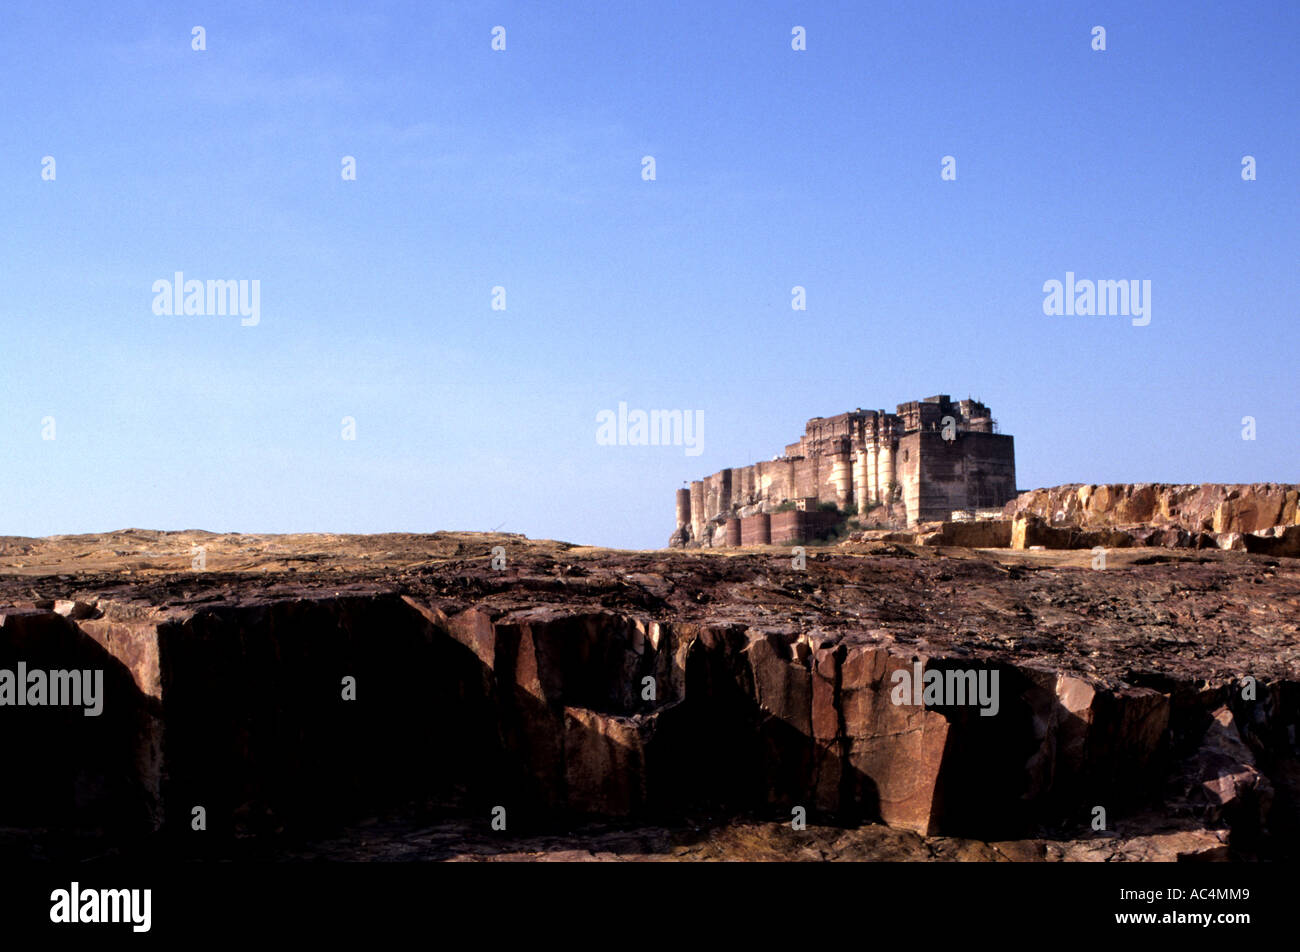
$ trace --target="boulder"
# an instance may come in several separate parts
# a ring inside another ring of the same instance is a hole
[[[1047,543],[1052,534],[1050,528],[1042,517],[1031,513],[1022,513],[1016,515],[1012,521],[1010,540],[1010,547],[1014,549],[1029,549],[1035,546],[1048,547]]]
[[[1238,551],[1244,551],[1245,547],[1241,534],[1236,532],[1216,532],[1214,535],[1215,543],[1220,549]]]
[[[1240,537],[1246,551],[1274,556],[1293,557],[1300,557],[1300,525],[1283,526],[1279,525],[1259,533],[1245,533]]]
[[[1208,823],[1228,822],[1233,825],[1243,823],[1256,827],[1265,823],[1273,800],[1273,787],[1257,767],[1255,757],[1237,729],[1232,712],[1227,706],[1221,706],[1211,714],[1211,719],[1196,751],[1182,763],[1172,783],[1171,806],[1175,812],[1195,814],[1201,821]]]
[[[970,548],[1006,548],[1011,546],[1012,532],[1012,522],[1008,520],[973,520],[958,522],[943,522],[939,529],[918,537],[919,544],[928,545],[959,546]]]

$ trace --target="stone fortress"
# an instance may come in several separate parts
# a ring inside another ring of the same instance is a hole
[[[713,546],[785,543],[823,536],[853,506],[862,517],[874,509],[886,521],[905,521],[909,525],[1000,508],[1017,496],[1013,437],[1000,433],[988,407],[972,399],[953,402],[947,394],[897,405],[897,413],[859,409],[827,418],[815,417],[807,422],[804,435],[773,460],[721,471],[676,491],[676,528],[669,541],[669,546]]]

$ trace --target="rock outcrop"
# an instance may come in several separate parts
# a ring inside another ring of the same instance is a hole
[[[1050,524],[1088,528],[1143,525],[1179,527],[1191,533],[1250,533],[1281,525],[1300,525],[1300,485],[1267,483],[1247,484],[1172,484],[1144,483],[1091,485],[1071,484],[1022,493],[1006,505],[1003,512],[1008,520],[1020,514],[1034,514]]]
[[[1022,512],[1011,521],[1010,548],[1025,549],[1039,547],[1049,549],[1089,549],[1099,546],[1106,548],[1127,548],[1136,544],[1132,534],[1116,529],[1101,529],[1087,530],[1074,527],[1052,527],[1042,517]]]
[[[116,830],[119,835],[184,837],[196,805],[204,806],[212,835],[297,836],[395,804],[446,804],[484,816],[501,807],[516,831],[543,831],[592,815],[642,825],[702,811],[718,818],[804,810],[819,823],[851,828],[867,821],[923,837],[961,837],[998,846],[997,855],[1087,855],[1093,806],[1104,804],[1112,825],[1154,856],[1159,835],[1197,855],[1294,855],[1300,838],[1296,727],[1300,720],[1300,568],[1241,554],[1230,560],[1165,562],[1090,572],[929,554],[809,555],[803,570],[784,556],[534,552],[517,540],[504,570],[493,569],[486,553],[390,571],[285,574],[175,573],[137,582],[117,575],[1,579],[0,667],[101,668],[107,675],[102,719],[61,708],[0,708],[5,740],[43,768],[0,793],[0,826]]]

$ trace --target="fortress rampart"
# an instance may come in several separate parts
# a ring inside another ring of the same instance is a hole
[[[669,545],[720,545],[757,544],[765,535],[774,545],[795,538],[812,538],[831,522],[816,511],[828,502],[842,512],[854,506],[860,514],[880,505],[902,504],[908,524],[950,518],[953,512],[1001,507],[1016,496],[1013,437],[1000,433],[988,407],[975,400],[952,401],[946,394],[897,405],[897,413],[859,409],[828,418],[816,417],[807,422],[804,435],[771,460],[722,470],[676,492],[676,526]],[[788,511],[791,502],[805,515],[787,520]],[[759,515],[769,517],[766,522],[754,522]]]

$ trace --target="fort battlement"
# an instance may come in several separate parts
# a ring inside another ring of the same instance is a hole
[[[1013,437],[1000,433],[989,408],[976,400],[953,401],[947,394],[899,404],[896,412],[858,409],[830,417],[814,417],[807,422],[804,434],[774,459],[720,471],[676,492],[676,528],[669,545],[705,545],[749,544],[745,538],[778,540],[776,522],[747,525],[756,515],[771,515],[793,503],[804,511],[832,502],[841,511],[854,506],[862,513],[881,505],[902,504],[907,524],[951,518],[954,511],[986,509],[1004,505],[1016,495]],[[801,526],[817,532],[826,520],[805,517]],[[728,533],[727,520],[738,520]],[[782,535],[789,536],[785,523],[782,519]]]

